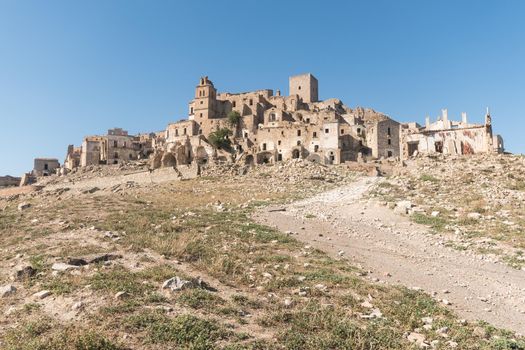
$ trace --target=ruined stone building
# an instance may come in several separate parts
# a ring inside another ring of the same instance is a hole
[[[429,117],[426,118],[426,124],[423,128],[416,123],[403,124],[402,132],[401,151],[404,159],[417,153],[439,153],[455,155],[496,152],[500,153],[504,151],[503,138],[499,135],[493,135],[492,128],[492,121],[488,108],[485,117],[485,124],[472,124],[468,122],[466,113],[462,113],[461,121],[454,121],[449,119],[447,110],[443,109],[440,117],[432,124]]]
[[[107,135],[97,136],[89,136],[84,138],[82,146],[78,148],[71,145],[68,148],[65,164],[66,168],[70,170],[78,166],[84,167],[89,165],[110,164],[118,164],[124,161],[143,159],[147,158],[153,151],[152,141],[155,134],[143,134],[136,136],[129,135],[128,132],[120,128],[109,129]]]
[[[201,165],[213,162],[233,162],[244,164],[274,163],[291,159],[305,159],[324,164],[338,164],[349,161],[363,161],[383,158],[404,159],[417,153],[466,154],[484,152],[503,152],[503,142],[501,137],[492,135],[491,118],[487,113],[485,125],[468,124],[464,113],[461,122],[450,121],[446,109],[436,122],[431,124],[428,119],[424,128],[415,123],[401,124],[382,113],[360,107],[352,109],[336,98],[319,101],[319,81],[310,73],[289,77],[289,93],[286,97],[278,90],[264,89],[242,93],[219,92],[208,77],[201,77],[195,89],[194,98],[188,103],[188,114],[186,118],[169,124],[162,132],[144,134],[133,136],[121,128],[109,129],[107,135],[85,137],[80,147],[69,145],[64,165],[65,170],[100,164],[119,164],[128,160],[150,159],[151,168],[187,166],[191,164]],[[226,129],[229,147],[215,147],[211,136]]]
[[[57,170],[61,168],[58,159],[50,158],[34,158],[34,166],[32,172],[32,176],[47,176],[51,175],[56,174]]]
[[[234,150],[234,160],[246,163],[269,163],[298,158],[303,158],[325,164],[337,164],[347,161],[354,161],[361,157],[398,157],[400,124],[381,113],[368,109],[358,108],[354,110],[346,106],[339,99],[318,100],[318,81],[312,74],[289,77],[289,96],[282,96],[279,90],[275,94],[269,89],[240,93],[218,93],[213,83],[206,77],[201,78],[195,90],[195,98],[189,102],[188,118],[168,125],[165,136],[165,143],[158,145],[158,155],[154,162],[154,166],[178,164],[187,164],[193,161],[205,163],[212,159],[228,157],[225,153],[213,148],[208,141],[209,134],[226,127],[232,130],[231,140]],[[237,125],[231,125],[228,116],[233,110],[241,116]]]

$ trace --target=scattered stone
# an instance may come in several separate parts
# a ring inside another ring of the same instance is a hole
[[[92,188],[85,190],[81,193],[86,194],[91,194],[96,192],[100,190],[100,188],[96,187],[92,187]]]
[[[479,220],[483,217],[482,216],[480,213],[474,212],[473,213],[469,213],[467,216],[467,218],[475,220]]]
[[[454,341],[448,341],[446,344],[451,348],[456,348],[458,347],[458,343]]]
[[[94,257],[90,260],[89,261],[90,264],[103,262],[115,260],[123,257],[121,256],[123,255],[115,254],[105,254]]]
[[[48,290],[43,290],[41,291],[34,294],[33,293],[33,297],[37,298],[38,299],[43,299],[51,295],[51,292]]]
[[[23,202],[18,205],[18,210],[21,211],[25,210],[31,207],[31,204],[29,203]]]
[[[360,317],[364,319],[369,319],[380,318],[383,316],[381,311],[377,308],[373,309],[372,309],[371,313],[366,315],[367,314],[361,314]]]
[[[67,259],[67,263],[68,265],[79,266],[83,266],[88,264],[89,263],[85,260],[80,258],[69,258]]]
[[[128,293],[124,291],[120,291],[116,293],[114,297],[115,299],[119,300],[123,299],[128,296]]]
[[[367,300],[366,300],[360,304],[362,307],[369,308],[373,308],[373,305]]]
[[[5,297],[9,296],[15,293],[17,289],[12,285],[8,284],[10,285],[6,285],[0,288],[0,297],[4,298]]]
[[[426,342],[426,339],[424,335],[420,333],[412,332],[408,334],[407,339],[409,341],[416,344],[417,345],[422,348],[425,348],[430,346],[431,345]]]
[[[265,278],[270,279],[273,277],[272,274],[268,273],[269,272],[265,272],[261,275]]]
[[[80,268],[77,266],[59,262],[58,263],[54,263],[52,266],[52,270],[56,271],[60,271],[62,272],[71,270]]]
[[[71,308],[74,311],[82,310],[84,307],[84,306],[83,302],[79,301],[79,302],[74,303]]]
[[[400,201],[396,203],[396,206],[393,211],[399,214],[408,214],[409,209],[413,208],[412,207],[412,203],[409,201]]]
[[[189,280],[185,280],[181,279],[177,276],[169,279],[164,282],[162,286],[163,289],[169,289],[173,291],[179,291],[187,289],[198,288],[216,292],[218,290],[210,286],[199,277]]]
[[[327,286],[326,286],[322,284],[317,284],[313,287],[321,291],[325,291],[327,290]]]
[[[433,322],[433,318],[429,317],[424,317],[421,319],[424,324],[431,325]]]
[[[33,268],[34,267],[28,265],[28,266],[19,267],[15,272],[15,280],[19,281],[24,280],[30,279],[32,277],[36,274],[37,270]]]
[[[488,335],[486,330],[484,327],[476,326],[475,328],[474,326],[473,333],[474,335],[483,339],[486,339]]]

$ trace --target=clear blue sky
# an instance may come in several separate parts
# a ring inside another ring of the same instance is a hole
[[[0,174],[19,174],[32,168],[32,159],[37,156],[56,157],[63,161],[68,144],[80,145],[83,135],[104,133],[110,127],[123,127],[132,133],[161,130],[167,123],[186,117],[187,104],[201,75],[208,75],[219,90],[233,92],[264,88],[279,89],[287,93],[287,76],[311,71],[320,81],[320,98],[338,97],[350,106],[367,106],[386,113],[398,120],[424,122],[425,115],[437,116],[442,108],[449,108],[449,115],[458,119],[462,111],[468,112],[470,121],[482,122],[485,106],[490,106],[496,131],[504,136],[507,149],[517,153],[525,152],[525,1],[440,0],[326,1],[206,1],[152,1],[142,0],[40,1],[0,0]]]

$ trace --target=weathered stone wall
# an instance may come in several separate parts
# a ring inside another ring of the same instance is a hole
[[[375,145],[377,152],[376,158],[384,157],[385,158],[396,157],[400,156],[399,142],[400,138],[400,124],[393,120],[389,119],[382,121],[378,122],[376,127],[377,137],[377,145]]]
[[[33,175],[40,176],[46,176],[51,175],[56,173],[56,169],[60,168],[60,164],[58,160],[53,158],[36,158],[34,160]]]
[[[118,164],[124,161],[134,160],[138,159],[138,151],[135,147],[133,142],[134,140],[133,136],[121,135],[107,135],[107,151],[106,156],[101,158],[109,164]]]
[[[81,156],[81,167],[85,167],[91,165],[96,165],[100,164],[101,156],[101,152],[103,148],[103,142],[102,138],[98,137],[88,137],[84,139],[81,147],[82,151]]]
[[[180,174],[182,179],[189,179],[196,178],[199,174],[199,165],[195,162],[191,163],[193,164],[185,165],[178,165],[176,168],[177,170]]]
[[[306,103],[314,102],[318,102],[318,81],[313,75],[309,74],[300,75],[289,77],[289,96],[297,95]]]
[[[492,135],[488,132],[484,126],[477,126],[461,129],[437,130],[407,134],[402,144],[403,154],[404,157],[412,156],[415,149],[420,153],[439,153],[455,155],[458,154],[471,154],[493,152],[499,152],[498,147],[489,149],[492,144]]]

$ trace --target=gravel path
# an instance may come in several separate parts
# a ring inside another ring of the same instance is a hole
[[[380,283],[401,284],[411,288],[421,288],[451,308],[462,318],[473,320],[483,320],[497,326],[525,335],[525,271],[513,269],[505,265],[484,260],[479,256],[467,251],[459,251],[445,246],[445,237],[430,233],[427,227],[411,223],[407,217],[397,215],[391,210],[367,199],[363,196],[379,178],[363,178],[352,184],[320,194],[312,198],[296,202],[285,207],[267,207],[254,215],[258,222],[275,227],[282,231],[293,231],[297,238],[334,256],[344,256],[355,264],[371,271],[368,277]]]

